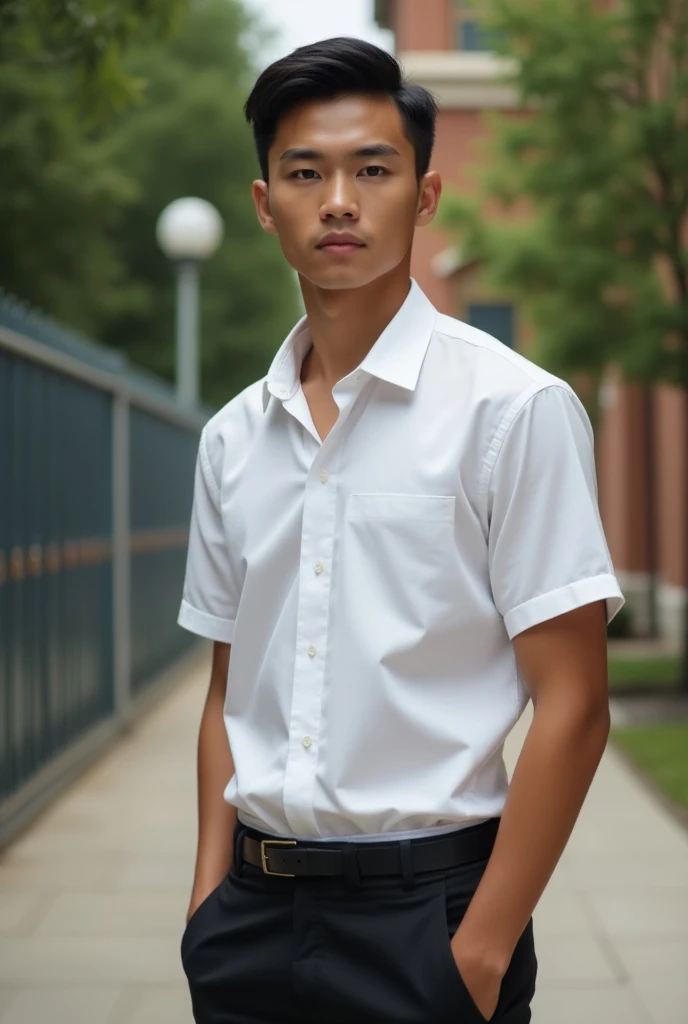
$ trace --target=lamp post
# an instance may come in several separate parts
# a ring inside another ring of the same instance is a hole
[[[176,263],[177,273],[176,356],[176,387],[180,402],[188,406],[196,405],[199,397],[198,300],[200,263],[215,252],[223,237],[223,221],[217,209],[207,201],[194,197],[176,199],[163,210],[158,219],[156,229],[157,240],[165,255]]]

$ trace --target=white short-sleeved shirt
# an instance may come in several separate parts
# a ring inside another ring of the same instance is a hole
[[[243,823],[273,834],[294,838],[362,840],[436,834],[476,823],[502,813],[508,787],[502,744],[530,699],[517,669],[512,638],[524,629],[588,603],[605,598],[608,622],[624,604],[599,516],[592,431],[585,409],[569,385],[480,330],[438,312],[413,279],[405,302],[356,369],[333,387],[340,416],[323,443],[314,426],[300,382],[300,367],[311,342],[306,316],[282,343],[265,378],[244,389],[206,423],[199,446],[185,583],[178,623],[199,635],[232,644],[223,718],[236,770],[223,792]]]

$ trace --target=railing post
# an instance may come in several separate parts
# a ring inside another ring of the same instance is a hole
[[[130,477],[129,450],[130,406],[126,394],[118,388],[113,395],[113,545],[113,635],[114,705],[115,715],[122,725],[128,726],[132,722],[131,680],[131,631],[130,608],[131,597],[130,574],[130,516],[129,483]]]

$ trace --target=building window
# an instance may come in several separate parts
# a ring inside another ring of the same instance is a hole
[[[468,323],[477,328],[486,332],[495,337],[504,344],[512,348],[515,348],[515,320],[514,307],[509,304],[489,304],[475,303],[468,306]]]
[[[483,17],[478,11],[476,5],[470,0],[453,0],[454,40],[454,46],[459,51],[478,52],[491,50],[489,34],[483,25]]]

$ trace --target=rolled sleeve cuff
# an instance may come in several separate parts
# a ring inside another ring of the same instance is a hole
[[[525,629],[589,603],[603,599],[607,600],[607,623],[608,625],[626,601],[613,574],[603,574],[577,581],[527,601],[509,611],[503,618],[510,639]]]
[[[178,625],[200,636],[216,641],[230,643],[233,638],[235,621],[223,619],[197,609],[184,600],[182,600],[177,620]]]

